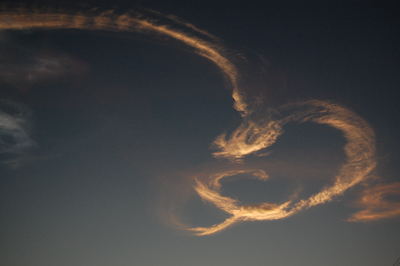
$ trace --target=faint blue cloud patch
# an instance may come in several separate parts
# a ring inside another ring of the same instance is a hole
[[[0,32],[0,80],[20,91],[25,92],[29,90],[29,88],[36,84],[40,84],[46,82],[57,81],[61,78],[69,78],[72,76],[79,76],[86,72],[88,67],[86,63],[80,60],[75,59],[65,54],[55,52],[48,48],[44,49],[40,49],[28,46],[16,40],[12,34]]]
[[[0,162],[9,166],[12,168],[18,168],[26,158],[30,149],[36,144],[30,137],[30,131],[31,125],[30,121],[32,116],[32,113],[30,109],[24,105],[6,100],[0,100]]]

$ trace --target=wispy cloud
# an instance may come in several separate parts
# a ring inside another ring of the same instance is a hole
[[[23,8],[19,8],[14,10],[8,10],[0,12],[0,30],[15,30],[38,29],[71,29],[94,30],[101,30],[119,32],[137,32],[168,37],[178,41],[194,49],[197,54],[208,59],[220,68],[230,82],[232,87],[232,96],[235,101],[234,106],[236,110],[244,114],[249,113],[246,104],[243,100],[243,94],[238,85],[239,74],[235,65],[224,55],[225,49],[219,45],[188,34],[180,30],[172,28],[166,25],[161,25],[152,20],[144,18],[139,14],[128,14],[118,15],[111,11],[104,12],[96,15],[89,13],[70,14],[66,12],[48,11],[44,12],[27,10]],[[200,32],[193,26],[187,24],[186,26],[196,29],[195,31]],[[170,18],[176,20],[176,18]]]
[[[13,41],[11,37],[3,33],[0,39],[0,46],[1,50],[0,57],[0,80],[12,85],[17,89],[23,91],[27,89],[32,85],[46,81],[56,80],[62,77],[74,75],[81,75],[87,67],[85,63],[65,55],[56,54],[48,51],[38,51],[32,48],[24,46]]]
[[[21,104],[13,103],[15,102],[0,100],[0,155],[3,163],[13,167],[18,167],[23,159],[27,155],[27,151],[36,143],[29,137],[29,119],[31,114],[28,108]]]
[[[274,144],[278,137],[283,134],[283,126],[288,123],[293,122],[297,123],[310,122],[331,126],[342,131],[347,143],[344,148],[347,159],[346,163],[341,167],[340,172],[333,180],[331,185],[327,185],[319,192],[306,199],[295,202],[296,192],[292,195],[291,199],[278,205],[273,203],[262,203],[253,205],[241,206],[231,198],[222,197],[219,193],[219,179],[241,173],[239,172],[211,175],[208,183],[196,181],[195,189],[202,199],[211,203],[222,210],[232,215],[227,221],[209,228],[195,228],[191,229],[200,235],[211,234],[223,229],[230,225],[240,221],[263,220],[274,220],[288,217],[310,207],[332,201],[334,197],[341,195],[349,188],[365,180],[376,165],[375,157],[375,136],[373,131],[365,121],[354,113],[341,106],[327,102],[313,100],[311,101],[294,103],[283,106],[275,110],[269,110],[264,117],[257,120],[249,118],[226,140],[226,135],[219,136],[214,143],[221,151],[213,154],[217,157],[223,157],[235,161],[242,160],[245,156],[269,147]]]
[[[194,188],[199,195],[204,201],[209,202],[232,216],[228,218],[222,223],[214,225],[211,227],[203,227],[189,228],[188,230],[195,232],[198,235],[206,235],[215,233],[224,229],[231,225],[241,221],[269,220],[280,219],[288,216],[292,213],[287,212],[286,210],[291,201],[290,200],[279,205],[272,203],[249,204],[249,205],[240,206],[238,201],[229,197],[222,196],[219,191],[221,185],[219,181],[224,178],[228,178],[236,175],[245,173],[253,175],[255,178],[266,181],[268,177],[264,171],[260,170],[240,170],[238,171],[230,171],[210,176],[208,184],[197,180]]]
[[[352,222],[366,222],[395,217],[400,215],[400,201],[391,200],[393,201],[387,199],[388,196],[400,196],[400,182],[389,184],[381,184],[371,188],[366,189],[363,193],[361,198],[356,202],[356,206],[360,208],[364,209],[352,215],[348,220]]]

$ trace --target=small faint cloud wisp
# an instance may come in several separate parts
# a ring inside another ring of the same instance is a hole
[[[18,104],[10,101],[0,100],[0,154],[2,163],[6,164],[14,168],[19,166],[30,148],[36,144],[29,136],[29,119],[31,115],[29,109],[21,104]]]
[[[80,75],[86,71],[86,64],[77,60],[73,59],[66,55],[53,54],[48,51],[38,51],[34,49],[25,47],[14,42],[10,36],[5,33],[1,33],[0,38],[0,46],[1,50],[0,57],[0,79],[21,91],[29,89],[32,85],[44,82],[56,80],[65,76]]]
[[[382,184],[365,190],[361,198],[356,203],[357,207],[365,209],[353,214],[348,220],[352,222],[366,222],[378,220],[386,218],[390,218],[400,216],[400,202],[396,201],[392,201],[385,198],[385,197],[394,195],[399,197],[400,193],[400,182],[389,184]]]

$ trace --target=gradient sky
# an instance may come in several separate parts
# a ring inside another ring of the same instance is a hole
[[[399,8],[389,2],[318,2],[272,1],[262,4],[222,1],[140,1],[133,3],[122,1],[93,1],[51,4],[44,1],[34,5],[4,5],[0,11],[0,264],[5,266],[178,265],[230,265],[313,266],[392,265],[400,255],[400,141],[398,134],[400,127],[400,32]]]

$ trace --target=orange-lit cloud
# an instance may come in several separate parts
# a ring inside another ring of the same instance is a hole
[[[240,170],[238,171],[230,171],[210,176],[209,184],[206,184],[197,180],[194,188],[199,195],[204,201],[209,202],[232,216],[227,219],[223,222],[210,227],[203,227],[189,228],[188,230],[192,231],[197,235],[206,235],[215,233],[224,229],[231,225],[241,221],[272,220],[284,218],[292,214],[286,210],[289,205],[292,201],[291,199],[279,205],[272,203],[249,204],[249,205],[240,206],[238,201],[229,197],[220,196],[219,189],[221,186],[219,181],[223,178],[227,178],[236,175],[245,173],[251,174],[256,178],[265,181],[269,178],[263,170]]]
[[[239,206],[237,201],[220,195],[219,190],[220,186],[219,179],[241,173],[240,171],[224,173],[210,176],[208,183],[197,181],[195,189],[202,199],[211,203],[232,216],[222,223],[208,228],[200,227],[191,229],[199,235],[212,234],[240,221],[265,220],[274,220],[288,217],[310,207],[331,201],[335,197],[341,195],[349,188],[365,180],[376,165],[375,158],[375,136],[373,131],[365,121],[354,113],[344,107],[328,102],[314,100],[285,105],[278,109],[268,111],[263,118],[256,120],[248,119],[226,139],[226,135],[220,135],[213,144],[221,150],[213,154],[217,157],[223,157],[235,161],[241,160],[248,155],[269,147],[274,144],[278,137],[283,134],[283,126],[288,123],[293,122],[297,123],[310,122],[327,125],[342,131],[347,143],[344,148],[347,159],[346,163],[342,166],[338,175],[332,180],[332,184],[326,186],[319,192],[306,199],[295,202],[296,194],[292,195],[291,199],[280,204],[267,203]],[[257,173],[263,180],[267,179],[265,174]]]
[[[365,190],[360,200],[356,202],[357,206],[364,209],[352,215],[348,220],[354,222],[367,222],[386,218],[390,218],[400,216],[400,202],[396,201],[392,201],[385,198],[385,197],[390,196],[400,196],[400,182],[396,182],[396,183],[380,185]]]
[[[118,15],[111,11],[104,12],[100,14],[96,15],[88,13],[70,14],[65,12],[49,11],[33,11],[22,8],[12,10],[8,10],[0,12],[0,30],[15,30],[38,29],[70,29],[93,30],[100,30],[118,32],[136,32],[145,33],[158,36],[168,37],[178,41],[194,49],[197,54],[208,59],[221,69],[221,70],[229,80],[233,89],[232,94],[235,109],[244,115],[248,113],[247,106],[243,99],[243,93],[238,86],[238,71],[235,65],[224,55],[225,49],[221,46],[211,42],[206,41],[198,37],[192,36],[180,30],[174,29],[166,25],[160,25],[151,20],[143,18],[140,14],[132,15],[128,14]],[[185,25],[204,35],[203,31],[199,30],[189,23]],[[178,19],[171,17],[172,21]],[[208,34],[205,36],[212,36]]]

